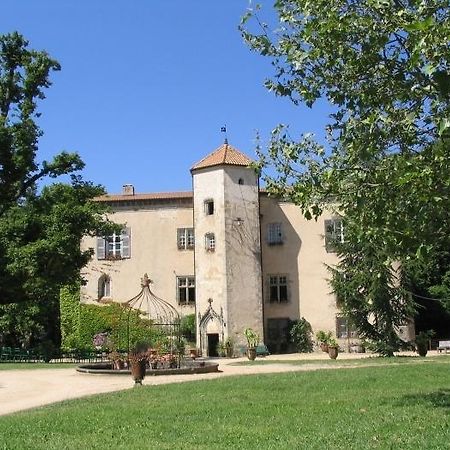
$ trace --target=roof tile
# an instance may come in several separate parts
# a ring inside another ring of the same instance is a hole
[[[251,164],[252,160],[244,154],[238,150],[227,143],[224,144],[201,160],[192,167],[191,171],[198,169],[216,166],[219,165],[228,165],[247,166]]]
[[[193,198],[193,192],[164,192],[162,193],[147,193],[127,195],[125,194],[107,194],[96,198],[95,200],[101,202],[131,201],[148,200],[161,200],[182,199],[186,199]]]

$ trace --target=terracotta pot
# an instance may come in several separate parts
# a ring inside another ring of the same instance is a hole
[[[125,365],[123,360],[117,360],[113,362],[114,368],[114,370],[123,370]]]
[[[338,347],[334,346],[328,346],[328,353],[330,358],[332,359],[336,359],[338,355]]]
[[[143,361],[135,361],[131,362],[131,375],[135,382],[135,384],[142,384],[142,380],[144,379],[146,371],[146,360],[141,360]]]
[[[252,361],[256,359],[256,348],[247,348],[247,355],[248,359]]]
[[[189,350],[190,356],[193,359],[197,358],[198,354],[197,356],[197,349],[193,349],[195,348]]]
[[[329,345],[323,342],[321,342],[320,345],[321,350],[326,353],[328,353],[329,346],[327,346]]]

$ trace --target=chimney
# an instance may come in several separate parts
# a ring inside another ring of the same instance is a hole
[[[134,186],[130,184],[125,184],[123,185],[122,194],[125,195],[134,195]]]

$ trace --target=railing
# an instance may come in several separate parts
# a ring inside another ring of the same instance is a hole
[[[62,352],[58,351],[54,352],[44,352],[37,349],[25,349],[9,347],[0,347],[0,363],[7,362],[35,363],[42,362],[56,363],[69,362],[103,362],[109,360],[107,352],[74,350],[67,352]]]

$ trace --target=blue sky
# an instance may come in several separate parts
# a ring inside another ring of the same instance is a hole
[[[42,116],[39,122],[45,134],[40,140],[39,159],[49,159],[60,150],[77,151],[86,163],[84,178],[103,185],[112,193],[120,192],[123,184],[132,183],[138,192],[191,190],[191,179],[189,167],[223,143],[224,136],[219,132],[222,126],[227,125],[229,142],[251,157],[255,157],[255,138],[257,129],[266,142],[272,129],[279,123],[290,124],[294,135],[312,131],[321,135],[329,111],[324,103],[312,109],[294,106],[286,99],[277,98],[263,87],[263,82],[272,72],[270,61],[250,51],[243,42],[237,27],[249,4],[248,0],[209,1],[205,0],[98,0],[94,1],[60,0],[2,0],[0,34],[19,30],[30,42],[30,48],[46,51],[62,64],[62,71],[52,74],[53,85],[47,92],[47,98],[38,106]],[[269,13],[272,1],[259,1]]]

